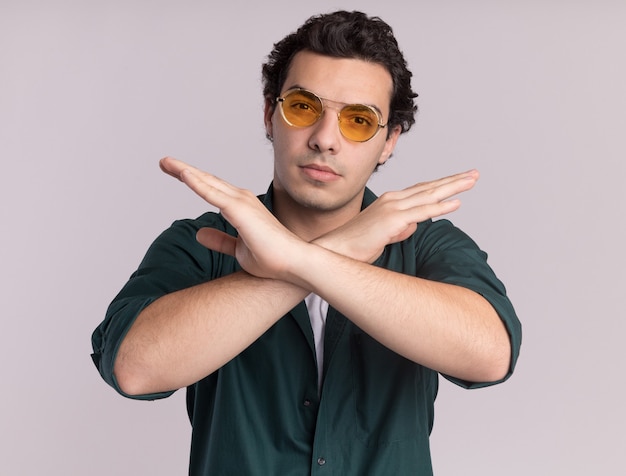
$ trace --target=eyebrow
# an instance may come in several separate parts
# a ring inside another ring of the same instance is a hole
[[[317,93],[307,88],[296,83],[285,90],[285,92],[295,89],[302,89],[310,92],[314,94],[324,100],[331,101],[339,104],[348,105],[362,104],[373,108],[379,113],[382,121],[383,116],[382,112],[378,106],[374,104],[363,103],[345,102],[323,97]]]

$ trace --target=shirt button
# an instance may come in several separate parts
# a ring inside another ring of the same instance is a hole
[[[320,457],[317,461],[318,465],[323,466],[326,462],[326,460],[324,458]]]
[[[307,399],[305,399],[303,403],[305,405],[303,406],[309,407],[311,405],[311,401]]]

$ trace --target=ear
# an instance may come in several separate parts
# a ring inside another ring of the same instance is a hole
[[[386,140],[385,145],[381,154],[378,161],[378,165],[383,165],[391,156],[394,150],[399,137],[401,133],[401,126],[397,124],[391,131],[387,139]]]
[[[274,104],[268,99],[266,99],[264,109],[264,121],[267,138],[268,137],[271,141],[273,137],[273,126],[272,119],[275,108],[275,104]]]

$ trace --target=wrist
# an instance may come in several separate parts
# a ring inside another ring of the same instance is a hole
[[[282,273],[281,279],[302,288],[312,291],[312,287],[320,270],[329,268],[322,263],[328,262],[328,256],[335,253],[317,244],[317,239],[313,243],[302,242],[298,246],[297,252],[292,255]]]
[[[359,261],[366,263],[373,263],[378,257],[382,251],[372,252],[372,250],[366,246],[366,241],[358,239],[354,239],[348,240],[336,233],[331,233],[315,239],[311,243],[337,254]]]

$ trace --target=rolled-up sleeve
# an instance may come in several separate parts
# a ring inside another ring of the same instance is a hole
[[[199,284],[216,277],[215,269],[220,269],[223,275],[225,268],[233,270],[235,266],[233,259],[207,249],[198,243],[195,237],[198,229],[204,226],[209,226],[232,233],[233,231],[219,215],[210,213],[196,220],[180,220],[175,222],[152,243],[138,268],[108,307],[104,319],[92,334],[92,359],[103,379],[119,393],[129,398],[151,400],[167,397],[174,392],[168,392],[134,396],[126,395],[120,388],[113,372],[116,357],[121,343],[138,315],[149,305],[163,295]],[[223,263],[230,260],[230,264]]]
[[[513,306],[507,295],[506,289],[487,262],[487,256],[470,237],[447,220],[439,220],[434,222],[430,221],[419,225],[416,244],[418,257],[418,276],[433,280],[465,287],[474,291],[484,297],[495,309],[507,330],[511,345],[511,358],[508,372],[502,380],[491,382],[469,382],[445,375],[443,377],[465,388],[478,388],[496,384],[507,380],[512,374],[520,352],[522,336],[522,328]]]

